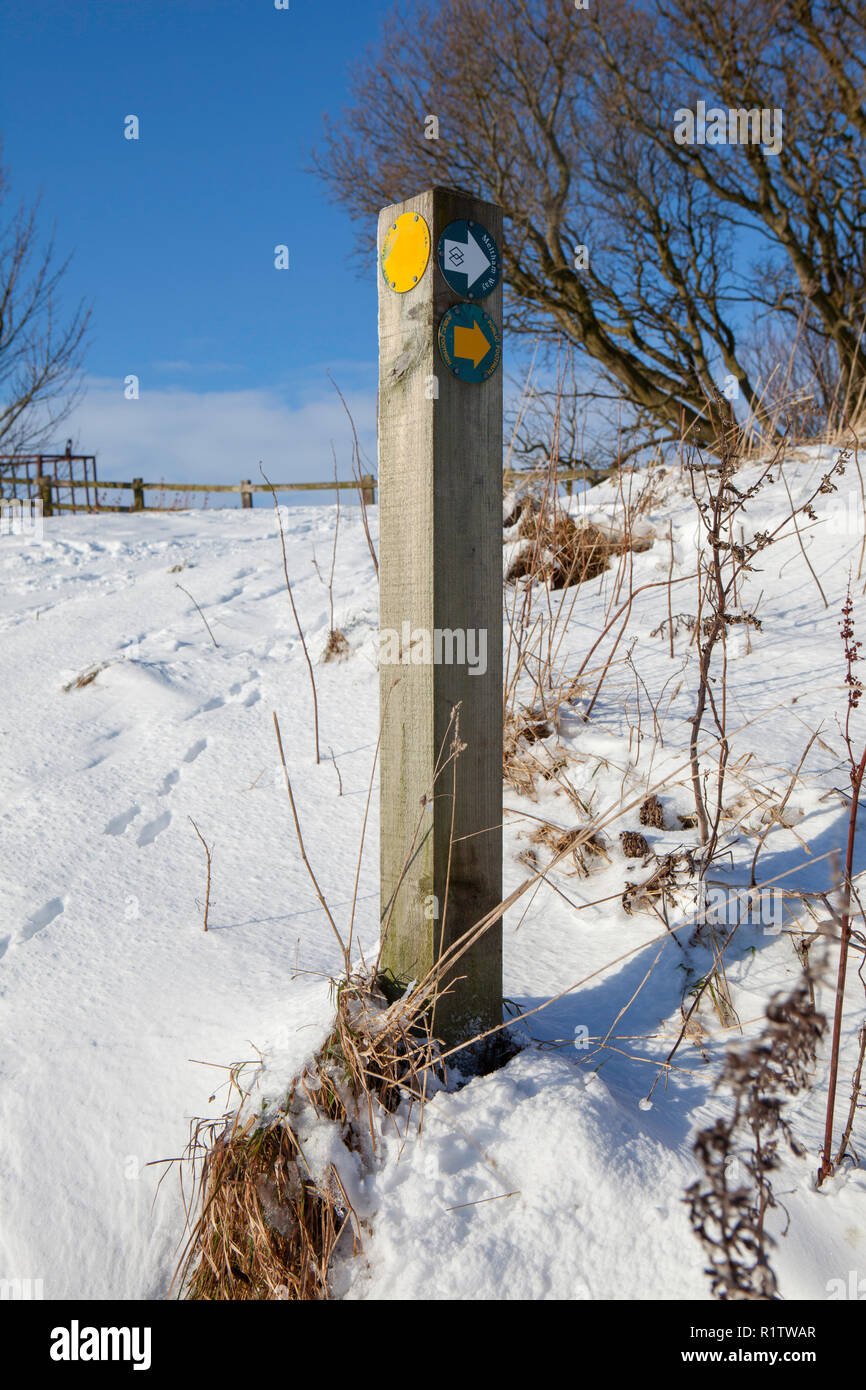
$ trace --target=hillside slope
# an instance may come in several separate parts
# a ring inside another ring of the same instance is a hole
[[[327,583],[336,512],[327,506],[284,511],[289,572],[316,674],[323,760],[315,765],[309,677],[284,587],[278,530],[271,511],[46,519],[43,538],[0,536],[2,667],[0,790],[0,1078],[0,1278],[42,1278],[45,1297],[165,1297],[185,1220],[175,1169],[158,1185],[163,1161],[182,1153],[192,1117],[221,1114],[229,1102],[226,1067],[242,1061],[257,1104],[276,1098],[327,1030],[339,953],[298,853],[271,721],[277,710],[308,853],[338,924],[347,925],[377,728],[376,580],[357,513],[342,510],[334,584],[335,623],[350,645],[346,660],[322,661],[330,624]],[[672,466],[644,496],[639,523],[654,544],[580,586],[551,595],[562,608],[556,663],[564,688],[632,586],[628,625],[585,721],[617,623],[540,739],[519,749],[530,774],[506,783],[505,892],[554,854],[541,823],[565,832],[601,816],[604,851],[584,871],[567,857],[505,916],[505,994],[524,1013],[554,1000],[516,1029],[526,1045],[506,1068],[429,1102],[421,1136],[384,1129],[378,1170],[352,1178],[354,1199],[373,1227],[361,1256],[335,1269],[335,1291],[354,1298],[709,1298],[705,1253],[690,1230],[683,1192],[698,1176],[693,1137],[726,1107],[712,1088],[727,1047],[760,1034],[769,999],[795,985],[802,969],[794,947],[810,900],[788,895],[780,922],[744,925],[724,955],[728,1002],[704,996],[668,1069],[690,993],[716,964],[711,937],[694,934],[686,855],[697,846],[686,752],[697,677],[692,628],[698,519],[684,474]],[[852,465],[796,535],[789,524],[745,579],[738,603],[761,623],[732,626],[727,637],[727,706],[731,753],[720,879],[743,885],[770,808],[779,807],[812,733],[819,731],[761,851],[759,880],[805,894],[829,893],[847,828],[847,778],[839,726],[847,705],[839,621],[850,573],[858,626],[866,641],[860,487]],[[828,1060],[822,1046],[812,1088],[791,1101],[791,1122],[805,1154],[784,1153],[767,1227],[780,1238],[771,1260],[784,1298],[820,1298],[866,1260],[862,1165],[815,1190]],[[747,507],[744,525],[767,533],[811,495],[830,463],[831,450],[793,454]],[[362,864],[355,929],[368,956],[378,939],[376,796]],[[836,1130],[847,1110],[864,998],[855,960],[850,973]],[[667,903],[669,931],[651,905],[622,896],[668,854],[681,870]],[[609,483],[572,501],[573,514],[616,524],[623,495]],[[190,818],[214,849],[209,931],[202,932],[205,857]],[[662,825],[640,825],[637,810],[649,787],[658,788]],[[642,832],[649,855],[625,856],[620,831]],[[671,653],[667,631],[669,573],[676,630]],[[759,475],[754,467],[737,476],[743,491]],[[822,985],[818,1005],[831,1011],[832,991]]]

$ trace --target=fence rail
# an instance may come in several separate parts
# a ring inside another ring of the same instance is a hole
[[[314,490],[360,490],[365,505],[375,504],[376,478],[368,474],[358,480],[344,481],[258,484],[246,479],[237,484],[218,484],[147,482],[138,477],[128,481],[98,480],[98,490],[109,489],[130,491],[133,497],[131,505],[101,503],[97,492],[92,503],[83,505],[74,501],[65,504],[59,500],[60,489],[80,489],[82,485],[79,480],[42,475],[33,479],[28,496],[42,498],[44,516],[50,516],[59,511],[116,512],[168,512],[185,509],[176,505],[146,505],[145,492],[185,494],[192,493],[233,493],[241,495],[242,508],[252,508],[254,493],[283,493]]]
[[[91,510],[98,499],[98,481],[95,455],[74,455],[69,440],[64,454],[28,453],[0,455],[0,500],[30,499],[42,496],[42,483],[45,478],[50,478],[62,486],[72,486],[72,510],[78,510],[76,490],[84,495],[83,510]],[[61,470],[67,475],[61,479]]]
[[[266,484],[243,480],[235,484],[182,483],[149,482],[137,477],[127,481],[97,479],[94,456],[71,456],[67,455],[0,458],[0,500],[4,494],[3,484],[13,485],[12,498],[17,497],[19,487],[25,490],[28,499],[42,499],[44,517],[65,511],[128,513],[133,512],[171,512],[185,509],[178,505],[146,505],[146,492],[171,493],[181,496],[192,493],[240,494],[242,509],[252,508],[254,493],[280,494],[309,491],[360,490],[364,505],[373,505],[376,500],[377,479],[369,473],[358,480],[343,480]],[[567,485],[570,493],[573,481],[598,481],[609,474],[610,470],[593,470],[587,467],[557,470],[556,481]],[[510,469],[503,470],[503,485],[508,487],[536,476],[544,478],[547,470],[542,468],[535,473]],[[77,462],[83,462],[83,476],[63,478],[43,470],[46,464],[66,464],[71,474]],[[129,505],[102,503],[98,494],[105,490],[127,491],[133,495]],[[71,502],[61,502],[62,489],[72,490]],[[85,493],[85,502],[76,500],[76,491]]]

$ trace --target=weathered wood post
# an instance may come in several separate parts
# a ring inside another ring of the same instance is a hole
[[[379,220],[379,444],[380,704],[383,720],[380,760],[382,969],[394,988],[422,979],[439,955],[502,900],[502,526],[501,209],[455,189],[435,188],[382,211]],[[497,921],[453,968],[454,989],[436,1005],[435,1032],[450,1047],[502,1022],[502,925]],[[484,1068],[493,1049],[485,1046],[454,1060],[466,1069]],[[456,707],[463,751],[436,777],[451,752]]]
[[[361,477],[362,500],[365,506],[371,506],[375,504],[375,492],[376,480],[373,475],[367,474]]]
[[[251,480],[241,480],[241,501],[243,509],[249,509],[253,507],[253,495],[250,490],[251,484]]]
[[[144,510],[144,494],[143,481],[140,477],[132,479],[133,502],[132,511]]]
[[[41,470],[42,466],[42,461],[40,457],[39,465],[40,470],[35,481],[42,501],[42,511],[43,517],[51,517],[53,513],[51,484],[49,478],[44,475]]]

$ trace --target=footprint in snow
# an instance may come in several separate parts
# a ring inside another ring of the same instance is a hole
[[[156,839],[170,824],[172,817],[170,811],[166,811],[143,827],[138,837],[138,847],[146,847],[153,843]]]
[[[141,808],[137,805],[133,806],[117,815],[110,820],[105,827],[104,833],[108,835],[115,836],[121,835],[140,812]]]
[[[28,940],[46,927],[64,912],[64,902],[59,898],[54,898],[30,916],[19,934],[19,940],[24,941]]]

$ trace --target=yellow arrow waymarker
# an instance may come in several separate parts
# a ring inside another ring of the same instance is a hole
[[[477,322],[468,328],[457,325],[454,329],[454,356],[470,360],[476,368],[489,351],[492,345]]]
[[[440,322],[437,336],[440,354],[448,369],[461,381],[478,384],[489,380],[500,366],[502,354],[501,332],[495,320],[478,305],[464,302],[453,305],[446,311]]]
[[[430,252],[430,232],[425,220],[420,214],[402,213],[388,229],[381,248],[380,261],[383,277],[391,289],[399,293],[404,293],[414,287],[423,275],[428,263]]]

